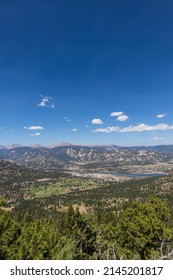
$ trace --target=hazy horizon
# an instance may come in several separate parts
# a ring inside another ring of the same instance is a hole
[[[83,143],[84,144],[76,143],[59,142],[57,143],[53,143],[49,145],[43,145],[39,143],[32,143],[27,145],[23,145],[19,143],[1,144],[0,143],[0,147],[8,147],[12,146],[27,147],[36,147],[34,148],[40,147],[51,148],[51,147],[72,146],[79,146],[84,147],[84,146],[88,147],[105,146],[114,146],[127,148],[134,147],[145,147],[166,146],[172,146],[173,144],[164,144],[146,145],[133,145],[127,146],[121,145],[117,145],[113,143],[103,144],[99,144],[95,143],[91,144]]]

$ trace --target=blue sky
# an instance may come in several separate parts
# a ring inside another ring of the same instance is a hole
[[[112,144],[125,146],[146,145],[173,144],[173,23],[172,11],[173,3],[169,0],[147,0],[143,1],[135,0],[114,0],[83,0],[43,1],[35,0],[0,1],[0,144],[18,143],[25,145],[36,143],[47,145],[63,142],[69,142],[75,144]]]

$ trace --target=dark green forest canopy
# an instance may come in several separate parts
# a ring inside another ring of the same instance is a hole
[[[4,201],[0,199],[1,208],[0,213],[0,259],[11,259],[24,260],[28,259],[32,260],[36,259],[40,260],[53,259],[57,260],[64,259],[137,259],[159,259],[172,257],[173,228],[172,219],[169,208],[165,200],[154,197],[150,197],[143,202],[134,202],[125,207],[122,212],[110,211],[103,210],[102,212],[91,212],[81,213],[78,208],[69,207],[67,212],[61,212],[55,211],[50,214],[48,211],[42,218],[38,212],[36,216],[34,212],[17,213],[13,214],[3,210]]]

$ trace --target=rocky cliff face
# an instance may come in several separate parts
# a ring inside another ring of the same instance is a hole
[[[3,159],[12,161],[24,166],[32,168],[58,168],[70,163],[97,163],[101,162],[110,163],[114,163],[119,165],[126,164],[150,164],[162,162],[168,162],[173,160],[173,150],[172,146],[161,149],[161,147],[134,147],[130,148],[118,147],[113,145],[103,146],[84,146],[66,145],[68,146],[50,147],[12,147],[13,148],[2,146],[0,148],[0,158]]]

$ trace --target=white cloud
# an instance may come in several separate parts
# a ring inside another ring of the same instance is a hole
[[[114,127],[100,128],[95,129],[94,132],[109,133],[116,132],[120,131],[120,128],[117,126]]]
[[[85,128],[88,128],[89,126],[90,125],[85,125]]]
[[[41,134],[37,132],[38,133],[30,134],[30,136],[34,137],[42,135]]]
[[[160,141],[160,140],[164,140],[166,138],[162,137],[153,137],[153,140]]]
[[[103,121],[100,119],[94,119],[90,122],[93,124],[95,124],[99,125],[103,124]]]
[[[51,97],[46,97],[48,96],[44,97],[43,97],[41,101],[38,105],[39,107],[43,107],[52,108],[52,110],[55,106],[54,105],[53,98]]]
[[[113,112],[109,115],[112,117],[117,117],[117,121],[121,121],[122,122],[126,121],[129,117],[122,112],[121,111],[119,112]]]
[[[129,117],[126,115],[122,115],[118,117],[117,120],[122,122],[126,121]]]
[[[73,132],[77,132],[79,130],[75,128],[72,129]]]
[[[122,113],[124,112],[113,112],[109,115],[112,117],[118,117],[124,114]]]
[[[140,124],[135,126],[131,125],[127,127],[121,128],[117,126],[113,127],[101,128],[103,129],[98,128],[93,131],[95,132],[100,132],[105,133],[118,132],[123,133],[132,132],[136,132],[153,131],[160,131],[173,130],[173,124],[171,127],[170,125],[161,123],[154,126],[152,126],[144,124]]]
[[[135,132],[152,131],[158,131],[173,130],[173,126],[169,126],[168,124],[159,123],[161,124],[158,124],[154,126],[152,126],[144,124],[140,124],[136,126],[129,126],[124,128],[119,131],[122,132]]]
[[[156,118],[164,118],[166,116],[166,112],[165,114],[158,114],[157,113]]]
[[[33,130],[42,130],[45,129],[41,126],[31,126],[29,127],[25,126],[24,129]]]

